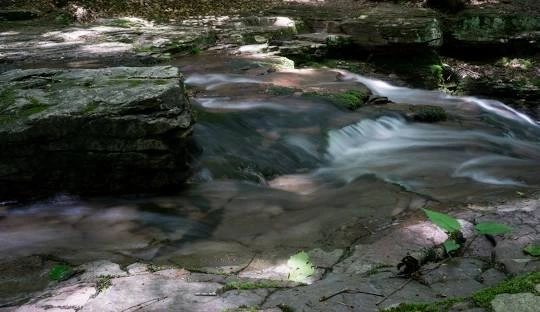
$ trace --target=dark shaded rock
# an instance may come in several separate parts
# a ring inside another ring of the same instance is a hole
[[[4,10],[0,10],[0,21],[4,20],[7,21],[15,21],[28,20],[36,18],[40,16],[40,12],[31,10],[17,9],[2,9]]]
[[[447,17],[443,23],[444,35],[444,49],[445,53],[467,58],[484,58],[489,55],[500,55],[504,53],[529,52],[537,50],[539,46],[540,32],[540,17],[533,12],[523,12],[517,13],[498,10],[482,9],[467,9],[455,16]]]
[[[69,191],[79,193],[116,193],[156,191],[179,185],[188,176],[191,142],[190,137],[192,121],[191,106],[184,92],[182,75],[173,67],[128,68],[119,67],[95,70],[61,70],[55,69],[13,70],[0,75],[0,178],[0,197],[13,197],[18,195],[46,193],[54,191]]]
[[[441,11],[446,12],[454,13],[464,9],[466,4],[469,1],[465,0],[426,0],[425,5],[426,7],[436,9]]]
[[[9,304],[15,304],[29,298],[34,292],[42,290],[46,288],[50,281],[48,274],[56,262],[37,256],[29,256],[31,257],[20,258],[16,260],[0,262],[0,307]]]

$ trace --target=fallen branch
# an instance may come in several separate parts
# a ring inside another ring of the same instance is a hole
[[[130,312],[139,311],[147,307],[152,304],[165,300],[165,299],[169,297],[165,296],[162,296],[164,297],[160,297],[152,299],[149,300],[135,305],[127,308],[123,310],[120,311],[122,312]]]
[[[353,289],[345,288],[338,291],[327,296],[324,296],[319,299],[320,302],[323,302],[331,298],[343,293],[357,293],[364,294],[381,297],[385,297],[383,295],[369,292],[363,291],[357,289]]]
[[[412,281],[412,278],[409,278],[408,280],[401,285],[396,289],[382,299],[376,303],[377,306],[381,304],[389,298],[400,290],[402,289],[408,284]]]

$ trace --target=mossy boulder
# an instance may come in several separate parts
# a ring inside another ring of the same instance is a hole
[[[189,175],[190,150],[192,146],[190,135],[193,121],[190,103],[185,94],[182,76],[175,67],[159,67],[139,68],[120,67],[94,70],[68,70],[52,69],[14,70],[0,74],[0,143],[3,147],[0,153],[0,198],[29,194],[34,195],[59,191],[68,191],[78,193],[121,193],[159,191],[179,185]]]
[[[367,88],[358,88],[360,89],[351,90],[343,92],[330,93],[320,92],[308,92],[303,94],[303,96],[319,99],[323,100],[328,101],[337,106],[343,108],[350,110],[356,110],[360,108],[365,104],[369,97],[371,93]]]
[[[442,32],[439,21],[434,11],[427,9],[420,9],[393,7],[380,7],[359,14],[354,18],[347,19],[340,23],[338,27],[334,27],[346,34],[351,36],[351,40],[359,47],[365,50],[382,50],[423,49],[427,47],[440,47],[442,44]]]
[[[506,12],[499,10],[483,8],[485,9],[468,9],[463,11],[457,15],[447,17],[444,23],[444,34],[445,42],[444,49],[451,53],[471,57],[471,53],[481,50],[485,52],[482,56],[485,57],[486,53],[491,54],[509,52],[514,52],[518,49],[524,51],[528,50],[533,51],[539,47],[540,31],[540,16],[534,12]]]

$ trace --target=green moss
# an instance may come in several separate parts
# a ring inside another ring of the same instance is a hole
[[[280,304],[276,306],[283,312],[295,312],[295,309],[290,306],[289,306],[285,304]]]
[[[16,95],[13,89],[9,88],[4,88],[0,93],[0,109],[4,109],[8,106],[15,104],[16,99]]]
[[[104,276],[99,276],[96,283],[96,288],[98,293],[102,292],[103,291],[112,286],[112,282],[111,281],[113,277],[114,276],[108,275],[102,275]]]
[[[110,21],[108,24],[111,26],[119,27],[123,28],[127,28],[131,27],[136,26],[136,24],[128,20],[124,19],[117,19]]]
[[[168,268],[167,266],[160,265],[151,263],[147,265],[147,269],[151,272],[153,273],[155,272],[164,270]]]
[[[426,105],[424,106],[418,106],[415,111],[412,117],[414,121],[419,122],[423,122],[430,123],[444,121],[448,118],[446,111],[442,107],[436,106]]]
[[[67,26],[73,23],[74,21],[74,17],[67,13],[61,13],[55,17],[55,22],[58,24],[65,26]]]
[[[234,290],[244,290],[264,288],[278,288],[283,287],[274,281],[266,281],[262,280],[260,281],[233,281],[227,282],[223,289],[223,291]]]
[[[479,306],[485,308],[490,309],[490,302],[494,299],[496,295],[504,293],[513,294],[518,293],[529,292],[536,293],[535,286],[540,283],[540,272],[534,272],[526,275],[521,276],[513,278],[502,283],[497,286],[490,288],[484,289],[474,294],[472,297],[473,302]]]
[[[351,110],[355,110],[363,106],[369,94],[359,90],[352,90],[347,92],[332,94],[323,94],[314,92],[308,93],[303,94],[303,96],[323,99],[329,101],[333,104],[337,106],[345,108]]]
[[[70,266],[66,264],[58,264],[54,266],[53,266],[49,272],[49,277],[51,280],[58,281],[66,280],[67,279],[73,274]]]
[[[466,301],[466,298],[453,298],[439,302],[425,304],[407,303],[403,303],[396,307],[388,309],[384,311],[391,312],[445,312],[449,311],[451,307],[457,303],[461,302]]]
[[[154,82],[154,83],[158,85],[165,85],[169,83],[169,80],[163,79],[157,79],[152,81]]]
[[[100,103],[95,101],[88,103],[83,112],[84,114],[88,114],[94,112],[100,105]]]
[[[430,69],[432,76],[433,79],[438,85],[442,84],[443,80],[443,69],[441,65],[439,64],[432,64],[434,65],[430,65]]]
[[[159,49],[155,48],[157,47],[147,46],[134,46],[133,51],[136,53],[155,53],[159,52]]]

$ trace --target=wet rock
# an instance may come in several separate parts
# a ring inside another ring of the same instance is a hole
[[[120,67],[95,70],[64,70],[54,69],[14,70],[0,75],[1,100],[0,107],[0,144],[5,147],[0,152],[1,163],[0,170],[0,197],[15,196],[29,193],[33,196],[45,193],[64,190],[81,193],[149,192],[177,186],[189,175],[190,137],[192,121],[191,106],[184,92],[181,74],[173,67],[128,68]],[[38,183],[39,190],[32,186]]]
[[[46,288],[50,281],[48,274],[55,262],[43,258],[38,256],[29,256],[31,257],[20,258],[15,261],[2,261],[0,264],[0,306],[10,304],[14,304],[29,298],[33,294]]]
[[[418,122],[432,123],[436,122],[445,121],[447,117],[446,111],[441,107],[437,106],[425,105],[421,105],[417,106],[412,106],[413,113],[410,118],[415,121]]]
[[[409,121],[427,123],[433,123],[445,121],[449,118],[445,109],[439,106],[429,105],[416,105],[400,103],[386,103],[388,104],[365,107],[365,109],[360,109],[363,111],[381,114],[383,115],[392,114],[399,114]]]
[[[508,311],[519,312],[531,312],[538,311],[538,307],[540,306],[540,296],[537,296],[531,293],[521,293],[517,294],[498,294],[495,298],[491,303],[492,308],[494,312],[504,312]]]

